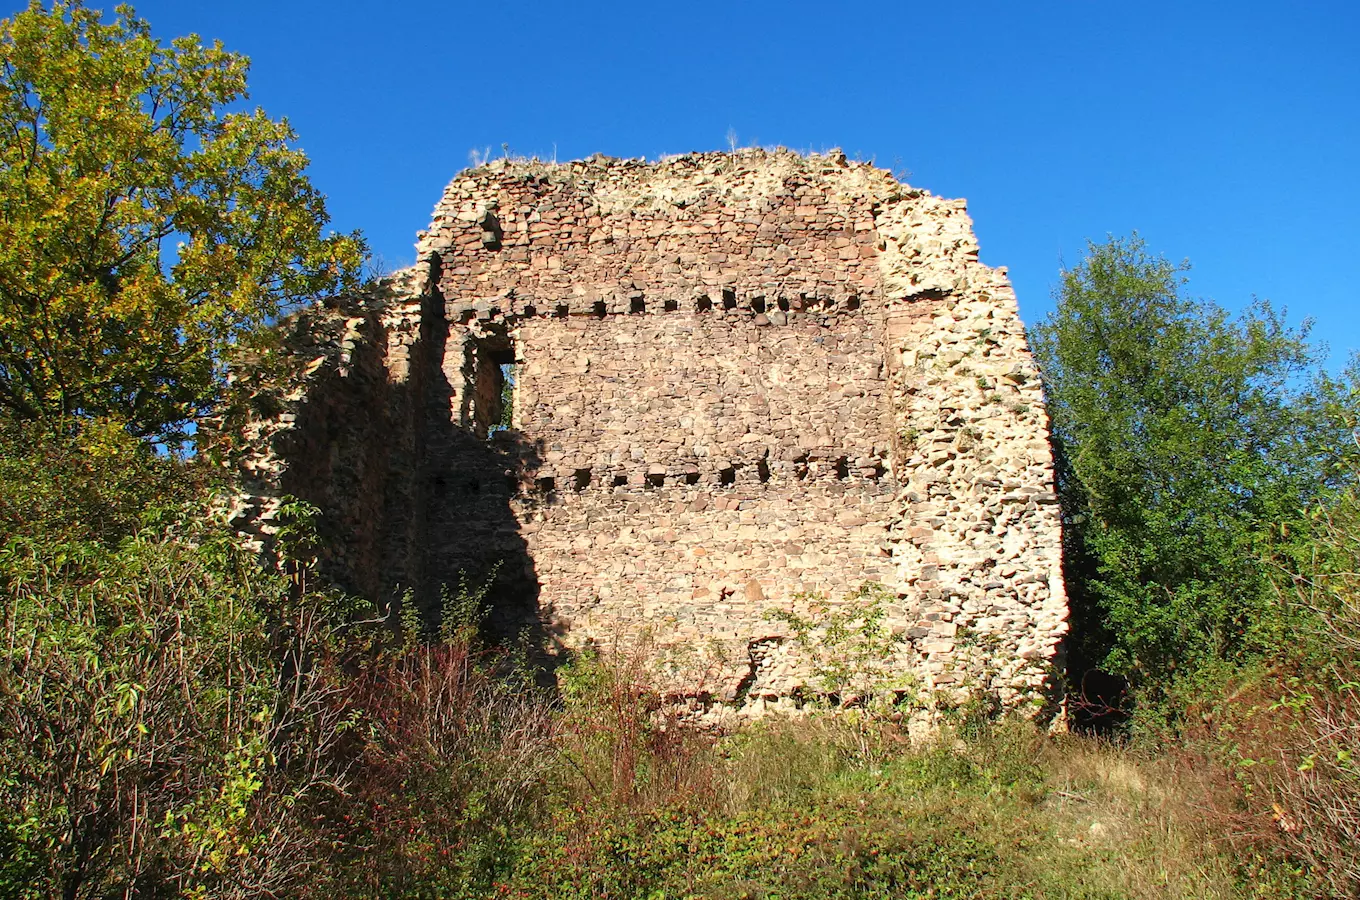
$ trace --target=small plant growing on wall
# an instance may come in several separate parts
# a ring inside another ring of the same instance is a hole
[[[792,609],[769,610],[765,617],[789,627],[793,642],[808,658],[816,688],[829,704],[838,706],[879,707],[895,705],[901,695],[914,687],[903,674],[891,670],[891,661],[905,641],[903,635],[893,632],[886,623],[886,605],[894,598],[881,584],[866,582],[834,604],[824,593],[801,593],[794,596],[794,606],[806,606],[808,614],[802,615]]]
[[[966,452],[972,449],[980,443],[982,436],[981,432],[976,428],[972,426],[966,426],[961,430],[957,439],[957,447],[959,452]]]
[[[956,696],[936,696],[935,701],[936,708],[965,735],[974,736],[1001,716],[1004,708],[994,685],[1000,674],[999,661],[1005,656],[999,635],[962,626],[956,635],[956,656],[950,666],[951,671],[962,673],[966,691]]]
[[[852,753],[864,759],[875,759],[884,747],[883,730],[892,715],[920,705],[920,684],[912,674],[894,670],[893,661],[906,639],[886,624],[887,605],[896,598],[880,584],[866,582],[834,604],[822,593],[801,593],[794,596],[794,606],[804,606],[809,612],[805,616],[791,609],[767,611],[766,618],[788,626],[793,643],[808,659],[818,706],[838,709],[846,725]]]
[[[459,572],[456,585],[445,584],[440,587],[440,604],[437,621],[428,621],[423,617],[412,590],[404,591],[400,602],[398,617],[402,649],[410,651],[426,643],[444,646],[458,645],[477,650],[481,637],[481,629],[491,609],[487,599],[502,564],[497,562],[481,578],[471,579],[466,572]]]

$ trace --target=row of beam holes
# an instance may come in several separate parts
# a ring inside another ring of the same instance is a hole
[[[594,481],[591,468],[580,468],[573,473],[571,480],[574,492],[585,491]],[[719,470],[719,486],[730,486],[736,484],[737,470],[742,466],[728,466]],[[840,457],[833,461],[832,467],[837,481],[849,479],[849,462],[847,457]],[[546,476],[537,479],[537,487],[541,493],[552,493],[556,488],[556,477]],[[772,475],[766,460],[759,460],[755,464],[759,483],[767,483]],[[809,473],[808,457],[801,457],[795,461],[795,474],[798,480],[805,480]],[[667,478],[665,474],[648,474],[643,485],[650,488],[663,487]],[[701,473],[693,472],[679,476],[679,481],[687,485],[699,484]],[[611,485],[616,488],[628,486],[628,475],[616,474],[611,478]]]
[[[475,479],[467,479],[459,482],[456,486],[459,495],[465,498],[475,497],[482,492],[483,483]],[[433,489],[441,495],[449,491],[449,486],[445,476],[439,475],[432,480]],[[519,492],[521,484],[518,478],[513,476],[507,476],[505,480],[505,486],[512,495]]]
[[[751,298],[750,305],[751,312],[764,315],[769,309],[766,299],[761,296]],[[735,293],[731,291],[723,291],[721,302],[723,310],[733,310],[737,308]],[[705,295],[697,298],[695,304],[695,312],[707,312],[712,310],[714,305],[710,297]],[[645,301],[640,298],[634,298],[631,302],[631,313],[645,313]],[[774,303],[781,312],[789,312],[793,306],[789,300],[781,297]],[[845,306],[850,311],[857,310],[861,304],[857,295],[846,299]],[[674,300],[667,300],[664,305],[665,311],[677,311],[680,304]],[[819,302],[825,308],[832,308],[835,304],[834,300],[827,298]],[[801,308],[809,309],[816,305],[817,301],[805,302]],[[598,311],[603,304],[597,304]]]
[[[733,310],[737,308],[735,292],[723,291],[720,304],[724,310]],[[591,315],[603,320],[609,314],[607,302],[600,300],[593,303]],[[713,300],[706,295],[696,298],[695,312],[708,312],[714,308]],[[765,297],[753,297],[749,307],[754,313],[763,314],[769,309]],[[646,312],[646,302],[644,298],[631,298],[629,314],[642,314]],[[569,304],[557,304],[552,315],[559,318],[567,318],[571,312]],[[680,301],[669,299],[663,302],[663,311],[674,312],[680,309]],[[845,309],[852,311],[859,309],[861,302],[856,295],[845,300]],[[791,311],[792,305],[788,299],[782,297],[776,301],[777,308],[784,312]],[[524,316],[530,318],[538,316],[538,308],[530,305],[524,308]],[[820,301],[822,307],[828,309],[835,306],[835,301],[828,298]],[[802,309],[812,309],[818,301],[805,301]],[[470,319],[474,314],[468,311],[464,316],[464,321]]]
[[[839,457],[832,461],[832,469],[837,480],[845,480],[849,478],[849,462],[848,457]],[[798,480],[804,480],[810,475],[810,461],[808,456],[802,456],[795,459],[795,475]]]

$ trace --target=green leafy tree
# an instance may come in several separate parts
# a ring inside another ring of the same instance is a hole
[[[1306,506],[1340,480],[1350,439],[1339,411],[1344,404],[1340,385],[1319,374],[1305,330],[1291,330],[1268,304],[1258,302],[1234,320],[1218,306],[1182,296],[1186,266],[1152,256],[1137,236],[1090,245],[1086,260],[1062,275],[1055,311],[1032,335],[1044,374],[1066,521],[1068,567],[1075,616],[1086,640],[1084,658],[1130,677],[1148,696],[1155,695],[1181,672],[1240,658],[1281,638],[1284,624],[1263,558],[1290,551]]]
[[[307,162],[288,123],[237,107],[246,96],[247,59],[190,36],[161,45],[129,6],[119,6],[111,23],[77,0],[56,0],[48,10],[35,0],[26,11],[0,23],[0,380],[0,408],[16,419],[64,422],[71,417],[110,416],[139,436],[175,442],[217,399],[224,355],[272,318],[303,299],[349,287],[357,277],[365,249],[358,237],[322,234],[328,219],[323,198],[304,175]]]

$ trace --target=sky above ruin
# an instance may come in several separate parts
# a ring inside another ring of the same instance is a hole
[[[1287,308],[1293,323],[1311,316],[1335,366],[1360,345],[1356,267],[1360,252],[1360,7],[1354,0],[1114,3],[1077,0],[843,4],[801,2],[571,3],[357,2],[353,0],[144,0],[134,5],[162,39],[194,32],[252,57],[252,101],[294,123],[339,230],[361,228],[388,267],[412,263],[415,232],[426,224],[441,190],[475,150],[569,160],[597,153],[646,158],[738,144],[820,151],[838,146],[938,195],[968,198],[985,263],[1009,267],[1027,324],[1046,316],[1060,268],[1080,261],[1087,240],[1139,230],[1156,253],[1193,262],[1189,292],[1237,310],[1257,295]]]

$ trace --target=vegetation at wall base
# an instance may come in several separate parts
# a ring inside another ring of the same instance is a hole
[[[441,623],[408,622],[403,632],[361,622],[379,617],[314,589],[304,506],[286,529],[284,571],[265,571],[202,511],[211,481],[192,474],[200,462],[157,455],[119,429],[92,427],[69,438],[117,447],[118,467],[61,442],[9,444],[0,473],[0,510],[21,510],[37,472],[41,497],[72,489],[72,504],[46,503],[40,531],[10,534],[0,559],[7,652],[0,671],[0,896],[387,897],[1301,897],[1346,894],[1347,825],[1326,816],[1355,792],[1344,732],[1318,732],[1319,714],[1355,724],[1353,676],[1336,655],[1327,695],[1316,676],[1291,682],[1280,669],[1236,670],[1221,701],[1186,708],[1202,726],[1162,753],[1078,736],[1051,736],[1017,720],[962,718],[932,743],[912,745],[899,726],[826,711],[794,719],[767,718],[724,736],[696,727],[665,705],[639,659],[584,657],[561,673],[558,692],[540,690],[511,652],[479,644],[480,593],[466,587],[448,592]],[[1354,609],[1344,542],[1306,585],[1310,603],[1346,634]],[[1341,506],[1326,527],[1351,534]],[[1296,755],[1270,765],[1282,747]]]
[[[383,751],[349,772],[355,788],[331,815],[356,827],[335,840],[318,893],[334,896],[573,898],[899,897],[1310,897],[1311,875],[1272,844],[1273,835],[1233,838],[1211,810],[1224,785],[1202,779],[1199,768],[1168,769],[1166,760],[1089,738],[1049,735],[1019,720],[999,720],[964,733],[946,729],[936,741],[914,745],[890,726],[876,732],[880,744],[866,748],[858,725],[834,714],[764,719],[729,735],[716,735],[659,712],[658,693],[628,661],[586,660],[568,674],[564,700],[497,686],[488,674],[504,660],[499,654],[448,642],[403,650],[403,683],[380,680],[403,699],[385,718],[403,723],[401,731],[382,730]],[[360,788],[375,773],[383,773],[377,791]]]

